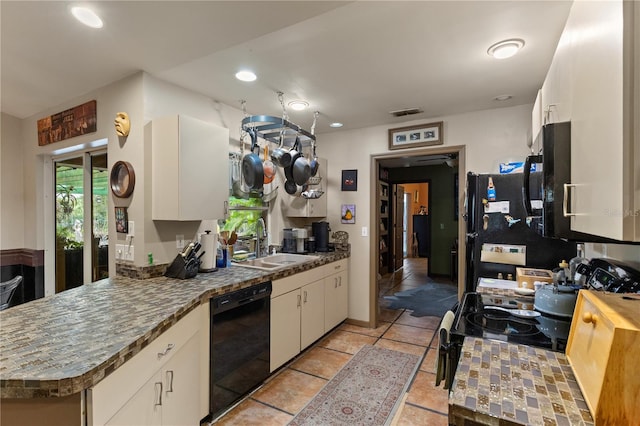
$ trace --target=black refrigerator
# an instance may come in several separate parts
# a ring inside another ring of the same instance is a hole
[[[536,230],[541,219],[541,210],[533,209],[533,216],[527,216],[523,200],[523,173],[499,174],[475,174],[471,172],[467,176],[467,193],[465,215],[467,223],[466,250],[466,266],[467,270],[466,291],[474,291],[479,277],[496,278],[500,272],[506,280],[509,273],[516,277],[516,267],[522,266],[553,270],[563,259],[567,261],[576,256],[576,242],[560,239],[543,237]],[[530,194],[532,200],[540,200],[541,172],[532,172],[531,177]],[[505,256],[501,254],[497,256],[492,251],[516,251],[525,246],[525,253],[519,255],[515,253]],[[491,179],[494,188],[489,189]],[[499,262],[494,261],[500,256]]]

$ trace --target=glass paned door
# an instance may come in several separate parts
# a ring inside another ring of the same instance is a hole
[[[56,242],[55,247],[56,293],[80,286],[85,283],[108,277],[107,186],[108,185],[106,153],[85,153],[76,157],[55,161]]]

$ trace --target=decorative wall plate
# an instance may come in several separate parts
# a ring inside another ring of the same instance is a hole
[[[129,197],[133,192],[135,184],[135,173],[133,168],[129,162],[123,161],[117,161],[113,167],[110,176],[110,184],[112,192],[116,197],[123,198]]]

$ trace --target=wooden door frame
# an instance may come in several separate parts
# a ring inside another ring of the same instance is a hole
[[[370,194],[376,194],[377,189],[379,164],[381,160],[431,155],[452,154],[458,154],[458,182],[465,183],[466,169],[465,155],[466,145],[453,145],[428,148],[419,148],[398,152],[370,155]],[[380,214],[377,205],[377,197],[370,197],[370,224],[369,229],[373,230],[369,241],[370,245],[369,274],[369,325],[373,328],[378,327],[378,303],[379,291],[377,273],[379,230],[378,224],[380,219]],[[465,237],[466,233],[466,223],[463,217],[463,208],[458,209],[458,239],[460,243],[458,249],[458,299],[463,296],[466,279],[466,267],[465,263],[466,253]],[[463,206],[466,192],[463,187],[458,193],[458,205]]]

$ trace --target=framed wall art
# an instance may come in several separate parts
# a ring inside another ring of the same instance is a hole
[[[115,207],[116,231],[119,233],[128,233],[128,215],[126,207]]]
[[[433,123],[389,129],[388,133],[389,139],[389,150],[401,149],[437,145],[441,145],[444,143],[443,136],[443,121]]]
[[[353,204],[342,204],[341,209],[341,223],[346,224],[355,224],[355,218],[356,206]]]
[[[341,191],[357,191],[357,170],[342,170],[342,178]]]

